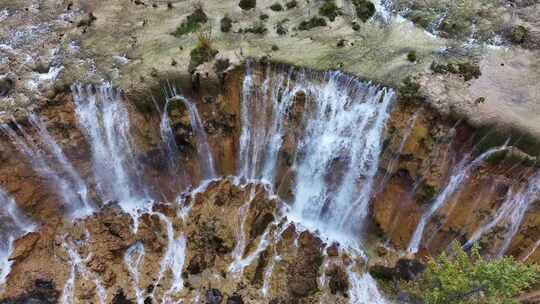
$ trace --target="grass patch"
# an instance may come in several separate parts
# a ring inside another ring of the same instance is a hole
[[[202,7],[199,6],[191,15],[187,16],[186,20],[179,26],[173,34],[174,36],[179,37],[191,33],[198,31],[201,27],[201,25],[207,22],[208,18]]]

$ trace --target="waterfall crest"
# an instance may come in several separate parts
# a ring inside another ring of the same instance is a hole
[[[102,201],[107,202],[118,202],[122,209],[136,219],[144,210],[148,210],[149,206],[152,201],[144,184],[141,176],[142,168],[136,158],[130,130],[130,121],[128,113],[118,91],[113,89],[109,84],[104,84],[99,87],[76,85],[72,87],[77,120],[91,147],[93,171],[96,187]]]
[[[292,166],[296,171],[295,193],[292,208],[293,215],[312,229],[349,234],[359,231],[367,214],[382,146],[382,137],[392,104],[394,91],[359,81],[340,72],[308,73],[301,69],[273,69],[269,67],[262,79],[255,72],[254,63],[248,62],[241,95],[241,130],[238,176],[248,180],[261,180],[273,186],[280,181],[275,180],[279,155],[286,132],[295,132],[290,120],[294,107],[304,107],[300,121],[305,129],[300,135],[294,153]]]

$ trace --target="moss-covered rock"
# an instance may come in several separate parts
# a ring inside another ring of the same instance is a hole
[[[298,29],[299,30],[301,31],[310,30],[316,27],[320,27],[328,25],[327,24],[325,19],[320,17],[312,17],[311,19],[303,21],[299,24]]]
[[[358,18],[364,22],[365,22],[370,18],[376,13],[376,8],[374,4],[371,1],[367,0],[353,0],[353,4],[355,7],[356,14]]]
[[[326,273],[329,279],[329,286],[331,294],[336,294],[340,293],[346,296],[348,291],[349,287],[348,275],[342,267],[334,266],[329,269]]]

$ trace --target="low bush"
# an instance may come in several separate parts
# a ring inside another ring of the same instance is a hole
[[[180,26],[176,30],[173,35],[177,37],[197,31],[201,28],[201,24],[207,23],[208,18],[202,7],[197,7],[195,11],[184,20]]]
[[[312,17],[311,19],[307,20],[301,22],[298,28],[301,31],[310,30],[316,27],[326,26],[327,24],[325,19],[320,17]]]

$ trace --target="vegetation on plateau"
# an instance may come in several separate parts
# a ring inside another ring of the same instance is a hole
[[[510,257],[504,257],[500,259],[489,260],[482,257],[478,246],[474,246],[468,255],[456,241],[452,247],[451,253],[443,253],[438,257],[428,262],[426,270],[414,281],[402,282],[401,286],[416,298],[427,304],[511,304],[518,303],[515,298],[536,282],[539,277],[539,267],[535,265],[527,265]]]
[[[202,7],[203,6],[199,4],[195,6],[195,11],[191,14],[187,16],[187,17],[181,24],[173,33],[174,36],[178,37],[194,32],[198,31],[201,27],[201,25],[207,22],[208,18]]]

